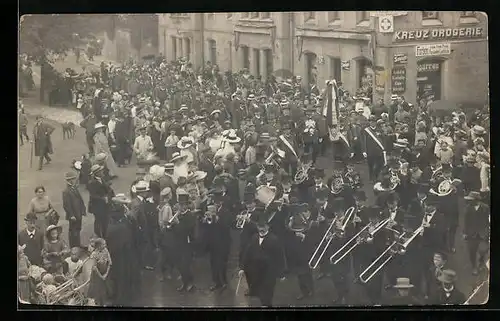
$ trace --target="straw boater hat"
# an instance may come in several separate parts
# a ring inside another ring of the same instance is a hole
[[[240,142],[241,140],[242,139],[235,134],[237,133],[231,132],[230,132],[225,139],[225,141],[231,144],[235,144]]]
[[[162,166],[165,168],[165,171],[172,170],[174,170],[174,164],[170,162],[171,163],[167,163]]]
[[[393,143],[394,147],[400,148],[404,148],[408,147],[409,143],[407,139],[397,139],[395,143],[394,144]]]
[[[184,104],[182,104],[180,110],[179,108],[179,112],[189,111],[188,110],[188,109],[186,105]]]
[[[188,157],[185,155],[181,156],[180,153],[176,152],[177,153],[173,153],[172,158],[170,161],[172,163],[174,163],[178,161],[182,161],[186,159]]]
[[[130,204],[131,202],[131,201],[125,194],[121,193],[120,194],[116,194],[111,200],[113,203],[120,204]]]
[[[394,288],[399,289],[409,289],[414,287],[415,286],[411,284],[409,278],[397,278],[396,283],[396,285],[394,285]]]
[[[181,138],[177,145],[178,148],[181,149],[186,149],[190,147],[194,144],[194,142],[193,138],[185,136]]]
[[[171,194],[172,192],[172,191],[170,187],[165,187],[165,188],[161,190],[160,195],[161,196],[166,196]]]
[[[106,128],[106,125],[105,125],[100,122],[99,122],[95,124],[94,129],[97,130],[101,128]]]
[[[218,109],[213,110],[210,114],[210,116],[213,116],[215,114],[219,114],[222,112]]]
[[[141,192],[145,192],[149,191],[149,184],[145,181],[141,181],[143,180],[139,181],[134,185],[135,189],[134,192],[137,193]]]
[[[476,125],[474,126],[473,126],[472,130],[475,135],[484,135],[485,133],[485,128],[481,126],[477,125]]]

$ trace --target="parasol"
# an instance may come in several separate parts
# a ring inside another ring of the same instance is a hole
[[[443,115],[450,114],[454,111],[458,109],[458,105],[452,102],[443,100],[437,100],[439,101],[434,101],[429,104],[428,107],[429,113],[436,116],[437,115]]]

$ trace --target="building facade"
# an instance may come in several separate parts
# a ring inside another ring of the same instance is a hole
[[[305,84],[312,81],[323,87],[326,80],[333,78],[342,82],[345,89],[353,93],[368,82],[373,86],[374,97],[388,101],[392,94],[403,95],[408,101],[416,103],[418,98],[425,94],[432,94],[436,99],[483,103],[487,101],[488,91],[487,18],[485,14],[474,12],[437,12],[415,11],[411,12],[327,11],[321,12],[260,12],[224,13],[161,14],[159,20],[159,49],[170,61],[185,56],[197,67],[202,66],[208,61],[217,64],[221,71],[236,71],[246,68],[255,76],[265,78],[272,73],[301,75]]]
[[[391,94],[403,95],[408,101],[415,102],[424,95],[433,95],[435,100],[447,100],[466,103],[486,103],[488,99],[488,85],[489,77],[488,54],[487,19],[486,14],[470,11],[412,11],[402,15],[393,17],[393,32],[380,32],[383,27],[379,26],[377,33],[375,54],[377,75],[374,86],[374,91],[378,97],[382,97],[388,100]],[[384,17],[375,17],[376,23],[381,24]]]

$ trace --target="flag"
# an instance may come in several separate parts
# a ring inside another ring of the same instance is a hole
[[[323,111],[323,115],[326,117],[328,126],[337,125],[338,121],[338,111],[339,107],[338,90],[337,84],[335,80],[332,80],[327,83],[327,87],[325,91],[325,101]]]

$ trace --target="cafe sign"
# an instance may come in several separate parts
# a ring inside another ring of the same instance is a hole
[[[415,53],[416,57],[435,56],[447,55],[451,54],[451,47],[450,43],[439,43],[441,44],[436,44],[418,45],[415,47],[416,49]]]
[[[426,29],[422,29],[406,31],[395,31],[393,39],[394,41],[399,43],[404,42],[416,41],[420,41],[447,40],[455,40],[470,39],[481,38],[485,36],[484,28],[480,27],[465,27],[463,28],[444,28]]]
[[[392,69],[391,76],[391,85],[392,93],[395,94],[400,94],[405,92],[406,90],[406,68],[403,66],[397,66]]]

